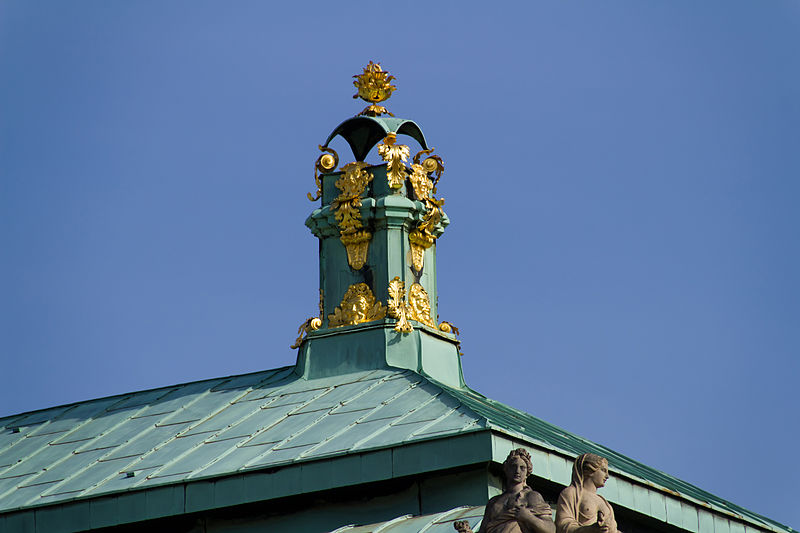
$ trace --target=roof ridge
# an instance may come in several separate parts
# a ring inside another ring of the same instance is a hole
[[[269,369],[230,375],[226,376],[209,378],[194,380],[182,383],[172,384],[104,396],[55,405],[23,412],[0,416],[0,427],[15,427],[14,424],[5,424],[8,420],[13,421],[22,417],[26,417],[33,414],[61,408],[67,408],[83,404],[88,404],[92,402],[106,400],[113,398],[122,397],[165,389],[180,387],[211,381],[223,381],[245,376],[271,372],[276,373],[290,368],[294,368],[295,365],[286,365],[286,366]]]

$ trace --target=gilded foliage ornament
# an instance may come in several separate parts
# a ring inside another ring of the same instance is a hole
[[[405,283],[400,280],[399,276],[395,276],[389,284],[389,299],[387,303],[389,316],[396,319],[395,331],[402,332],[410,332],[414,330],[408,320],[415,320],[431,327],[435,328],[436,326],[431,316],[431,306],[428,294],[420,284],[414,282],[408,292],[408,303],[406,299]]]
[[[387,178],[391,189],[401,189],[408,174],[405,164],[410,154],[409,146],[395,144],[396,140],[396,132],[390,132],[383,140],[382,144],[378,144],[378,151],[383,160],[387,162]]]
[[[314,178],[317,189],[314,196],[307,192],[307,196],[310,201],[318,201],[322,194],[322,184],[318,173],[330,173],[335,169],[339,161],[338,155],[333,149],[319,145],[318,149],[326,153],[321,154],[315,162],[315,167]]]
[[[334,309],[334,313],[328,315],[329,325],[332,328],[369,322],[381,319],[386,316],[387,309],[379,302],[377,302],[369,286],[365,283],[359,283],[350,286],[346,292],[339,306]]]
[[[372,174],[363,169],[369,165],[364,162],[354,162],[346,165],[342,168],[343,172],[339,179],[335,182],[335,186],[340,190],[339,196],[332,202],[331,207],[335,212],[335,217],[338,223],[340,232],[340,239],[347,251],[348,262],[351,267],[357,270],[361,269],[365,264],[368,250],[368,246],[372,236],[370,232],[362,229],[360,208],[362,204],[361,197],[368,184],[373,178]]]
[[[429,295],[419,283],[413,283],[408,294],[408,303],[410,310],[410,318],[429,326],[430,327],[437,328],[431,316],[431,307]]]
[[[396,87],[390,83],[395,78],[381,68],[380,64],[374,63],[370,61],[361,74],[353,76],[355,79],[353,83],[358,92],[352,98],[359,98],[370,103],[359,115],[374,116],[379,116],[383,114],[394,115],[388,112],[385,107],[377,105],[377,103],[388,99]]]
[[[424,265],[424,251],[434,244],[435,239],[433,232],[437,224],[441,221],[444,199],[437,199],[433,195],[436,191],[436,186],[444,169],[442,159],[438,156],[430,156],[433,148],[417,153],[414,157],[409,178],[415,198],[423,203],[425,210],[422,221],[409,234],[409,243],[412,255],[412,266],[416,272],[420,272]],[[430,155],[426,159],[419,163],[422,155]]]

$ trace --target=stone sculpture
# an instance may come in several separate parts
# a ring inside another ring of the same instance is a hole
[[[555,526],[552,519],[552,510],[539,493],[531,489],[526,482],[527,478],[532,472],[532,462],[528,452],[522,448],[511,451],[503,464],[504,482],[504,492],[488,501],[479,533],[555,533]],[[453,526],[461,533],[473,533],[467,521],[456,521]]]
[[[597,493],[597,489],[604,486],[609,476],[607,459],[593,453],[585,453],[576,458],[573,468],[571,484],[562,491],[558,499],[555,524],[558,533],[619,533],[615,519],[613,509],[606,499]]]

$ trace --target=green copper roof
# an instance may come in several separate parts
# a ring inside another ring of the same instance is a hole
[[[309,462],[462,435],[492,432],[508,442],[528,445],[534,453],[534,474],[564,484],[569,482],[569,459],[588,450],[608,457],[614,475],[604,491],[609,500],[697,533],[747,533],[745,526],[790,533],[792,529],[730,503],[700,489],[520,411],[491,400],[471,390],[448,387],[409,370],[379,369],[309,380],[299,378],[291,366],[268,371],[192,383],[73,404],[0,419],[0,513],[118,493],[144,490]],[[506,452],[499,449],[488,456],[500,461]],[[639,502],[659,502],[641,508]]]
[[[374,370],[312,380],[298,379],[291,366],[276,370],[157,389],[49,409],[0,420],[0,512],[21,508],[234,473],[378,448],[480,429],[481,419],[433,383],[412,372],[399,370]]]

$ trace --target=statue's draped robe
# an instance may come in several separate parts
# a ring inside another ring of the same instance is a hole
[[[508,516],[508,509],[504,508],[497,516],[491,517],[485,515],[482,523],[480,527],[479,533],[534,533],[533,531],[521,526],[513,516]],[[523,490],[522,493],[526,499],[530,496],[536,501],[545,502],[540,494],[526,486]],[[491,504],[487,505],[487,513]]]
[[[581,526],[591,525],[597,522],[597,515],[585,516],[580,513],[579,498],[579,494],[575,485],[570,485],[561,492],[558,500],[556,514],[556,533],[572,533]],[[609,526],[611,533],[617,533],[617,526],[614,515],[613,509],[609,503],[601,495],[596,494],[606,504],[608,512],[605,514],[604,523]]]
[[[528,533],[523,530],[515,518],[511,518],[507,520],[492,520],[488,522],[484,522],[481,526],[480,533]]]

